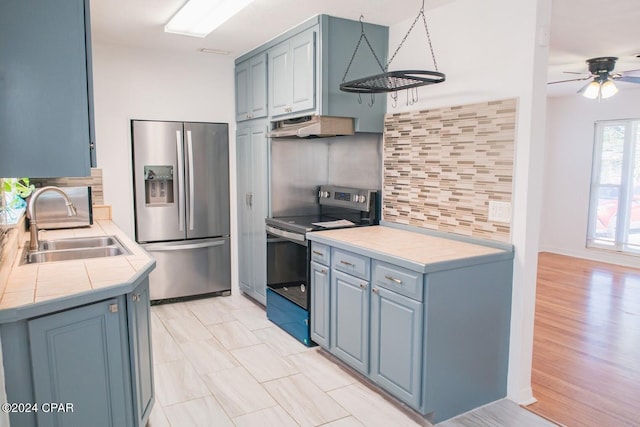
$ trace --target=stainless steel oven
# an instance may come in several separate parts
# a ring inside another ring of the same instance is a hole
[[[306,345],[312,345],[309,332],[310,295],[309,285],[310,244],[306,237],[306,233],[325,229],[375,225],[379,219],[378,191],[334,186],[320,186],[317,195],[320,213],[311,215],[266,218],[267,246],[267,317]]]

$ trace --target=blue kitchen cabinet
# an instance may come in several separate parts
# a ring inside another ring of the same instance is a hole
[[[120,297],[38,318],[28,321],[29,337],[34,386],[34,401],[39,403],[52,402],[74,405],[69,412],[47,412],[44,408],[36,413],[38,427],[102,426],[107,427],[132,425],[132,419],[128,416],[130,407],[129,369],[123,357],[127,350],[126,340],[123,340],[122,328],[126,326],[126,308]]]
[[[279,44],[268,51],[269,65],[269,112],[272,117],[276,117],[288,114],[298,113],[314,109],[315,105],[316,43],[316,29],[310,29]]]
[[[235,70],[236,98],[236,122],[266,117],[268,113],[267,98],[267,57],[266,53],[261,53],[242,62],[236,65]]]
[[[266,244],[265,219],[268,214],[268,155],[267,122],[258,121],[238,127],[236,136],[237,164],[238,236],[239,284],[242,291],[261,303],[266,305]]]
[[[369,282],[361,278],[355,277],[338,270],[334,267],[331,272],[331,338],[330,351],[344,362],[366,375],[369,368],[369,320],[370,316],[369,307]]]
[[[267,69],[268,119],[272,122],[314,115],[354,118],[355,132],[383,132],[387,95],[378,95],[373,98],[340,91],[339,86],[345,76],[363,27],[360,22],[326,15],[318,15],[302,23],[236,59],[236,120],[240,122],[257,116],[249,111],[248,99],[251,88],[250,78],[251,72],[247,71],[247,62],[263,54],[267,54]],[[362,46],[350,67],[347,80],[360,78],[381,72],[379,64],[366,46]],[[388,50],[388,27],[364,23],[364,30],[378,58],[385,64]]]
[[[131,294],[127,295],[127,307],[129,342],[129,348],[131,364],[132,391],[134,404],[133,408],[134,426],[145,426],[155,401],[151,336],[150,303],[149,285],[148,280],[144,280]]]
[[[461,257],[447,262],[419,263],[382,251],[363,248],[349,242],[354,236],[347,231],[343,240],[336,229],[330,237],[320,232],[306,235],[312,244],[312,271],[330,252],[330,308],[326,307],[322,298],[312,298],[312,331],[317,310],[330,313],[329,347],[321,345],[340,360],[365,375],[370,381],[420,413],[434,424],[502,398],[506,396],[510,322],[513,249],[510,245],[488,244],[500,249],[491,255]],[[467,242],[482,245],[482,241],[469,238]],[[430,234],[427,230],[416,234]]]
[[[0,332],[7,398],[9,402],[28,402],[40,404],[39,411],[10,413],[10,424],[23,427],[66,427],[103,426],[142,427],[146,425],[155,400],[154,390],[148,277],[143,277],[131,292],[92,302],[87,294],[79,295],[77,304],[72,298],[50,303],[55,307],[50,313],[0,324]],[[44,403],[54,403],[63,405],[43,407]]]
[[[370,375],[373,381],[392,394],[415,409],[420,407],[421,389],[423,326],[423,303],[373,284],[371,292],[371,370]]]
[[[0,170],[3,176],[57,177],[64,176],[89,176],[91,164],[95,163],[90,38],[89,0],[3,0],[0,4],[0,95],[0,141],[2,148],[0,159]]]
[[[330,278],[330,268],[312,260],[310,272],[311,305],[313,308],[310,313],[311,319],[311,339],[319,345],[326,349],[329,349],[330,343],[329,339],[330,329],[330,289],[331,285]]]

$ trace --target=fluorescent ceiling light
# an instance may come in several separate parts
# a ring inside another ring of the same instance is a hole
[[[601,84],[601,96],[605,99],[610,97],[614,95],[619,91],[612,80],[608,80]]]
[[[248,5],[254,0],[189,0],[171,19],[165,26],[165,32],[197,37],[204,37]]]

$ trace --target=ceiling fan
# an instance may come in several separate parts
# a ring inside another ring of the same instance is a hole
[[[547,84],[553,84],[592,79],[592,81],[583,87],[577,92],[588,98],[592,99],[609,98],[617,93],[618,89],[614,83],[616,81],[640,84],[640,76],[629,76],[628,74],[640,71],[640,70],[631,70],[619,73],[613,73],[618,57],[599,57],[586,60],[588,65],[589,75],[585,77],[551,82]],[[578,75],[584,73],[574,73]]]

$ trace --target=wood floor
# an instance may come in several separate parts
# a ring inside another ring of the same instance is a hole
[[[640,426],[640,270],[548,253],[541,253],[539,258],[534,335],[532,377],[533,393],[538,402],[526,408],[566,426]]]

